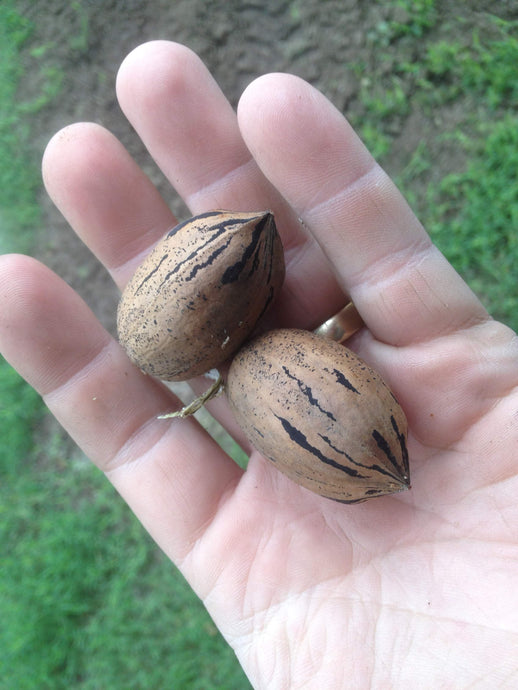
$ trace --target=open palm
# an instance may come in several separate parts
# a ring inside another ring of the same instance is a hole
[[[341,308],[350,294],[366,324],[350,345],[384,375],[408,414],[412,491],[349,506],[334,503],[298,488],[253,451],[244,473],[193,419],[162,421],[156,415],[180,406],[168,388],[137,371],[76,294],[49,270],[29,257],[2,256],[0,272],[0,344],[4,355],[41,394],[54,414],[90,457],[102,468],[160,546],[180,568],[235,651],[255,688],[489,688],[518,686],[518,341],[508,328],[491,320],[477,299],[433,245],[391,181],[375,163],[345,120],[320,93],[296,77],[275,73],[256,80],[243,95],[236,115],[199,59],[187,48],[162,41],[138,47],[125,61],[118,76],[119,103],[162,170],[194,213],[216,208],[274,211],[285,248],[288,277],[269,324],[312,329]],[[122,287],[153,244],[176,222],[160,195],[113,136],[97,125],[77,124],[55,135],[44,156],[44,178],[50,195],[76,231]],[[222,397],[209,404],[211,411],[249,451]]]

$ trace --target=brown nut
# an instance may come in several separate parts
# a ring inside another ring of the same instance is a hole
[[[118,309],[117,324],[119,339],[131,360],[145,372],[168,381],[184,380],[204,373],[219,366],[230,357],[250,334],[259,319],[273,301],[282,286],[285,271],[282,245],[271,212],[241,213],[226,211],[212,211],[192,218],[176,226],[160,241],[142,263],[122,294]]]
[[[322,496],[345,503],[354,503],[373,497],[405,490],[410,487],[407,445],[407,421],[399,404],[380,376],[355,354],[340,344],[306,331],[289,329],[280,329],[265,333],[245,345],[236,355],[228,373],[227,394],[234,415],[251,443],[282,472],[299,484]]]

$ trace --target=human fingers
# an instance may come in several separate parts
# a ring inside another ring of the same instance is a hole
[[[185,46],[165,41],[157,41],[141,45],[127,57],[120,68],[117,81],[117,92],[121,107],[151,154],[193,213],[219,208],[234,210],[254,210],[268,208],[273,210],[283,242],[287,266],[285,286],[276,310],[277,319],[292,325],[318,324],[327,309],[342,306],[344,298],[318,245],[305,231],[296,215],[279,193],[266,179],[253,159],[240,134],[234,110],[201,60]],[[319,277],[308,283],[307,275]]]
[[[186,47],[165,40],[141,45],[125,59],[118,73],[117,89],[122,108],[166,175],[194,213],[214,208],[249,210],[269,208],[274,211],[284,244],[287,267],[285,286],[270,322],[313,327],[343,305],[344,297],[317,243],[304,230],[295,214],[258,169],[240,135],[235,113],[201,60]],[[176,221],[154,187],[115,138],[99,126],[81,123],[64,129],[51,140],[45,153],[43,164],[44,181],[50,196],[78,234],[110,271],[121,289],[146,252]],[[308,282],[307,275],[319,276],[314,282]]]
[[[323,95],[299,78],[283,74],[271,74],[258,79],[249,86],[241,98],[238,109],[239,124],[246,143],[264,173],[302,218],[326,254],[345,292],[350,294],[369,329],[377,339],[393,345],[403,345],[423,341],[486,320],[487,313],[469,288],[435,247],[394,184],[374,160],[348,123]]]
[[[48,193],[77,233],[107,268],[121,290],[149,248],[177,221],[156,189],[113,135],[95,124],[80,123],[66,128],[53,137],[46,150],[43,161],[43,175]],[[121,100],[158,161],[189,202],[189,183],[194,182],[204,187],[207,183],[207,170],[212,172],[214,186],[222,176],[228,181],[226,166],[233,164],[239,168],[241,159],[250,156],[240,137],[234,112],[197,55],[182,46],[165,42],[144,45],[130,55],[121,68],[118,81]],[[226,196],[210,197],[203,202],[209,207],[214,204],[232,208],[239,200],[240,192],[249,205],[244,208],[270,207],[274,191],[259,188],[269,186],[255,165],[255,179],[251,170],[240,172]],[[244,438],[221,398],[209,405],[216,417],[243,446]],[[191,382],[198,393],[207,388],[207,381]],[[202,210],[200,194],[197,202],[191,202],[195,210]],[[209,124],[205,124],[206,113],[211,113]],[[176,170],[171,166],[179,158]],[[199,138],[208,139],[202,146]]]
[[[91,123],[78,123],[66,127],[54,136],[47,145],[42,162],[43,179],[49,196],[77,234],[105,266],[121,290],[152,245],[176,223],[175,217],[155,187],[116,138],[101,126]]]
[[[242,471],[219,447],[194,419],[158,420],[158,414],[179,407],[179,402],[165,386],[131,366],[122,349],[101,326],[89,309],[73,290],[47,268],[30,257],[7,255],[0,258],[0,352],[41,395],[52,413],[89,457],[104,471],[161,547],[177,562],[188,551],[201,528],[209,523],[225,495],[240,479]]]
[[[102,127],[89,123],[79,123],[63,129],[48,143],[43,162],[43,172],[47,190],[68,221],[97,257],[103,262],[118,286],[122,289],[152,244],[176,223],[176,219],[154,186],[117,139]],[[211,412],[239,443],[246,446],[243,435],[222,400],[218,399],[210,405]],[[195,387],[198,393],[207,389],[207,381],[204,377]]]

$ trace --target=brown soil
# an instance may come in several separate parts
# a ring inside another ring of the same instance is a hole
[[[39,115],[33,126],[33,138],[36,155],[40,157],[49,138],[61,127],[74,121],[89,120],[101,123],[118,136],[155,182],[178,216],[185,216],[187,211],[152,162],[118,107],[114,86],[117,69],[125,55],[140,43],[153,39],[169,39],[186,44],[198,53],[212,72],[234,106],[246,85],[261,74],[273,71],[287,71],[303,77],[318,88],[355,123],[361,118],[363,107],[359,98],[360,79],[368,78],[372,84],[392,70],[391,58],[379,59],[382,52],[378,43],[384,23],[394,20],[404,23],[408,18],[406,11],[366,0],[251,0],[247,1],[231,0],[107,0],[103,2],[58,0],[39,2],[24,0],[17,7],[36,24],[36,29],[24,51],[27,62],[27,73],[22,85],[23,97],[37,94],[41,84],[40,58],[31,57],[30,48],[48,46],[43,59],[64,73],[63,89]],[[43,226],[38,236],[36,255],[60,275],[80,293],[106,327],[112,332],[118,294],[110,279],[96,260],[77,238],[42,191]],[[397,144],[382,163],[392,175],[403,169],[419,142],[426,140],[438,175],[442,176],[458,163],[436,140],[437,129],[458,116],[451,106],[429,118],[411,106],[408,115],[391,123]],[[489,11],[509,19],[516,11],[515,0],[478,0],[468,3],[446,0],[440,4],[440,19],[433,31],[438,34],[460,13],[467,36]],[[402,45],[410,61],[419,41],[415,38]],[[365,65],[364,76],[352,69],[353,63]]]

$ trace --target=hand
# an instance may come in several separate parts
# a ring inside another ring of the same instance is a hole
[[[194,214],[213,208],[274,210],[286,250],[287,280],[271,324],[313,328],[341,308],[350,294],[367,325],[350,344],[386,378],[409,416],[412,491],[347,507],[299,489],[245,444],[222,397],[209,406],[252,455],[245,473],[217,445],[193,418],[162,422],[156,415],[181,405],[162,384],[138,372],[76,294],[49,270],[29,257],[2,256],[0,271],[0,345],[5,356],[42,395],[52,412],[119,491],[160,546],[180,568],[209,611],[256,688],[360,688],[517,687],[518,681],[518,339],[508,328],[491,320],[479,301],[434,246],[389,178],[375,163],[345,120],[318,92],[296,77],[274,73],[255,80],[242,95],[237,117],[199,59],[183,46],[159,41],[139,47],[122,64],[117,85],[120,104],[150,152]],[[98,125],[77,124],[57,133],[46,150],[43,168],[47,190],[69,222],[122,288],[148,250],[176,221],[159,194],[118,142]]]

